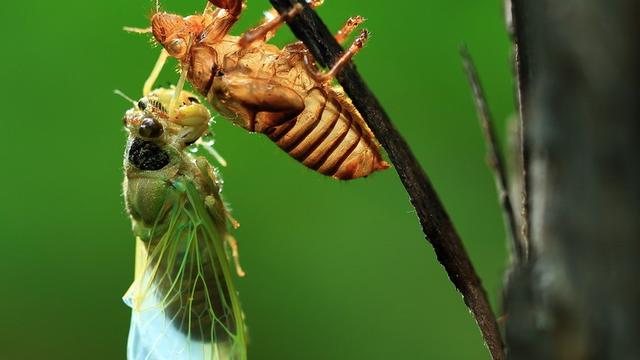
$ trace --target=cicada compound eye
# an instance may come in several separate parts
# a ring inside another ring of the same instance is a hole
[[[163,129],[162,125],[156,119],[152,118],[145,118],[141,123],[138,131],[139,135],[145,138],[157,138],[163,134]]]
[[[186,50],[187,45],[185,41],[180,38],[176,38],[170,41],[167,43],[166,48],[170,55],[174,57],[179,58],[183,57],[185,55],[187,48]]]

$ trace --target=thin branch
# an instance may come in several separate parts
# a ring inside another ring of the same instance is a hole
[[[366,85],[353,64],[349,64],[342,70],[337,79],[365,119],[368,125],[387,152],[408,193],[419,218],[424,234],[433,247],[439,261],[443,266],[455,287],[463,296],[464,301],[475,317],[493,359],[504,359],[501,337],[485,291],[458,234],[431,183],[405,141],[393,126],[389,118],[376,98]],[[293,32],[307,47],[321,65],[328,67],[338,59],[343,50],[318,16],[303,0],[270,0],[276,10],[283,14],[297,2],[301,3],[305,8],[301,14],[287,22]]]
[[[506,0],[505,3],[507,15],[507,28],[510,33],[512,41],[514,54],[514,66],[516,85],[516,94],[521,133],[520,134],[520,146],[522,180],[521,217],[521,230],[522,238],[527,249],[526,253],[528,257],[532,253],[529,239],[530,209],[529,195],[531,191],[530,188],[529,169],[530,155],[526,115],[529,84],[531,76],[531,68],[529,62],[528,45],[525,40],[525,30],[524,25],[526,17],[523,0]]]
[[[493,122],[482,86],[473,61],[466,47],[462,46],[460,51],[464,67],[468,77],[473,93],[474,102],[487,147],[487,159],[489,166],[493,172],[499,197],[499,201],[503,211],[504,220],[507,227],[507,231],[515,257],[516,263],[521,263],[526,257],[526,245],[519,233],[517,227],[516,218],[510,197],[508,189],[506,168],[495,130]]]

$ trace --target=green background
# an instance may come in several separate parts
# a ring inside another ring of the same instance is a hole
[[[122,197],[122,156],[125,137],[121,119],[129,104],[111,93],[117,87],[136,99],[159,51],[146,36],[123,33],[122,25],[146,27],[153,3],[147,0],[69,1],[5,1],[2,5],[2,100],[1,135],[0,270],[2,281],[0,300],[0,359],[123,359],[130,313],[120,298],[132,280],[134,244]],[[226,194],[242,227],[236,232],[247,277],[237,281],[250,329],[250,359],[489,359],[475,323],[424,238],[409,200],[393,170],[352,182],[338,182],[312,172],[298,164],[263,136],[251,135],[220,118],[215,126],[218,149],[230,164],[223,171]],[[457,50],[460,43],[467,43],[478,65],[501,136],[514,109],[508,46],[500,0],[421,1],[327,0],[319,12],[331,29],[337,30],[350,15],[364,15],[373,37],[357,58],[358,67],[429,174],[459,231],[496,309],[506,260],[504,232],[491,175],[485,164],[484,146]],[[269,4],[265,0],[251,0],[236,32],[256,23]],[[166,0],[163,8],[186,15],[202,9],[205,1]],[[177,81],[171,65],[162,75],[162,84]],[[275,41],[281,44],[293,39],[285,28]]]

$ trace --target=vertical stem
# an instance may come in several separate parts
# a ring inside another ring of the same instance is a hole
[[[474,101],[487,147],[488,162],[490,167],[493,172],[501,206],[507,230],[507,235],[510,240],[511,247],[515,253],[515,258],[516,264],[522,263],[526,257],[526,245],[517,229],[516,218],[510,197],[508,189],[506,168],[495,130],[493,122],[485,96],[474,64],[466,48],[462,47],[460,52],[463,59],[463,63],[473,92]]]
[[[521,201],[521,232],[522,238],[527,247],[526,252],[527,256],[532,253],[529,239],[530,209],[530,202],[529,198],[530,188],[529,170],[530,154],[528,135],[527,110],[528,89],[530,88],[531,68],[530,63],[530,49],[526,34],[525,22],[528,20],[525,4],[526,0],[507,0],[507,10],[510,21],[508,28],[511,34],[514,54],[514,64],[516,88],[516,96],[520,126],[520,159],[522,178],[521,190],[522,188]]]
[[[640,43],[637,36],[640,32],[640,3],[636,0],[537,0],[522,2],[526,16],[524,39],[526,43],[530,77],[524,104],[530,152],[530,240],[533,252],[528,265],[521,273],[507,297],[507,338],[510,356],[517,360],[550,359],[570,360],[579,359],[638,359],[640,355],[640,287],[638,283],[640,244],[640,162],[638,156],[640,145]]]

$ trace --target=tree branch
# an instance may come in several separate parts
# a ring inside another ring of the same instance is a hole
[[[405,141],[393,126],[388,116],[356,70],[353,64],[348,64],[338,76],[338,80],[386,151],[408,193],[419,218],[424,234],[433,247],[439,261],[444,267],[450,279],[456,288],[463,296],[465,302],[475,317],[493,359],[504,359],[501,338],[495,318],[480,280],[449,217],[431,183]],[[304,6],[303,12],[288,23],[296,37],[303,41],[319,63],[326,67],[334,63],[339,57],[343,50],[318,16],[303,0],[270,0],[276,10],[281,13],[288,11],[296,1]]]
[[[638,41],[640,4],[637,0],[591,0],[569,1],[539,0],[520,2],[526,15],[525,37],[531,76],[525,106],[530,148],[530,240],[532,247],[530,261],[508,294],[505,308],[509,315],[505,326],[510,358],[521,360],[554,359],[566,360],[585,359],[638,359],[640,354],[640,289],[638,283],[640,244],[638,237],[640,230],[640,162],[637,157],[640,146],[640,82],[640,45]]]
[[[526,246],[517,229],[516,217],[509,194],[507,180],[506,169],[496,134],[492,118],[490,114],[488,105],[473,61],[466,47],[462,46],[460,52],[463,60],[463,64],[469,80],[473,93],[474,102],[487,147],[487,160],[490,167],[493,172],[505,223],[507,228],[507,235],[510,239],[511,246],[515,254],[516,263],[522,263],[526,258]]]

